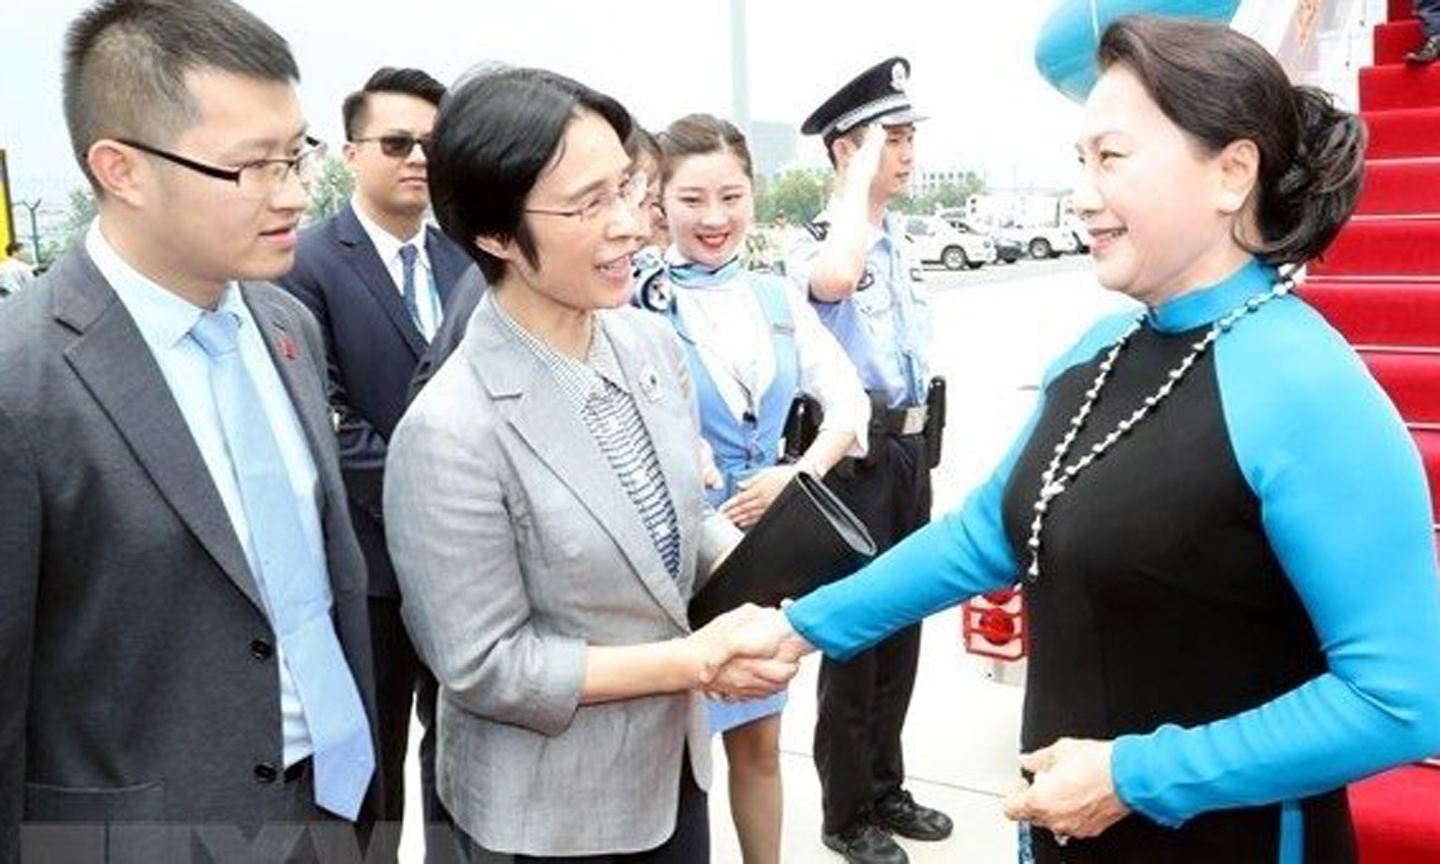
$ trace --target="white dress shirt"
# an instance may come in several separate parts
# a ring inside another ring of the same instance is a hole
[[[0,299],[17,294],[35,280],[33,269],[29,264],[15,257],[8,257],[0,261]]]
[[[260,573],[239,488],[210,385],[210,360],[201,347],[187,335],[205,310],[154,283],[124,261],[105,238],[96,219],[86,233],[86,250],[131,316],[154,357],[195,441],[254,575]],[[254,319],[242,299],[237,284],[230,283],[218,309],[231,311],[240,318],[239,349],[244,365],[254,381],[284,460],[307,540],[324,545],[317,504],[318,475],[299,420]],[[284,764],[288,767],[312,754],[313,750],[300,698],[277,641]]]
[[[408,243],[417,249],[415,272],[416,303],[421,332],[427,341],[432,339],[443,317],[443,309],[425,244],[426,234],[424,224],[414,236],[407,239],[396,238],[365,215],[358,203],[352,201],[352,207],[359,222],[366,233],[395,285],[396,289],[403,297],[404,269],[400,251],[402,246]]]

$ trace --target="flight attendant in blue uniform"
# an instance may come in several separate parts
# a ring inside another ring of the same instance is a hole
[[[904,232],[902,218],[886,211],[890,200],[906,191],[913,166],[915,122],[920,119],[908,97],[909,62],[897,56],[876,65],[841,88],[804,121],[802,133],[820,136],[836,170],[835,196],[787,258],[787,271],[843,347],[873,402],[870,452],[864,460],[845,460],[826,480],[864,522],[882,551],[929,522],[932,500],[930,470],[938,459],[943,413],[934,399],[928,361],[930,314],[919,263]],[[921,840],[940,840],[953,830],[947,815],[916,803],[903,786],[905,775],[901,736],[918,665],[921,632],[917,623],[843,663],[826,660],[821,667],[814,755],[822,786],[822,841],[854,864],[903,864],[908,858],[890,834]]]
[[[813,644],[835,658],[846,658],[916,620],[987,590],[1023,583],[1032,637],[1020,762],[1031,782],[1005,802],[1008,816],[1033,824],[1034,858],[1041,864],[1352,864],[1357,859],[1344,785],[1362,776],[1440,751],[1440,600],[1430,499],[1417,451],[1395,410],[1347,343],[1289,288],[1288,272],[1326,249],[1358,198],[1364,135],[1358,118],[1335,109],[1320,91],[1290,85],[1279,65],[1257,43],[1220,25],[1131,17],[1108,27],[1098,49],[1102,74],[1086,103],[1075,204],[1090,230],[1100,283],[1143,302],[1145,310],[1101,321],[1046,374],[1037,412],[991,477],[960,506],[851,578],[819,590],[770,618],[771,636],[791,654]]]
[[[743,134],[729,122],[699,113],[673,122],[660,136],[662,193],[672,242],[662,271],[641,293],[653,302],[659,297],[684,346],[700,407],[701,428],[720,478],[710,491],[711,503],[742,529],[753,525],[798,471],[822,476],[842,458],[865,455],[870,403],[844,353],[803,298],[783,278],[744,269],[737,255],[754,220],[751,158]],[[780,864],[782,794],[779,761],[780,712],[785,704],[784,693],[754,702],[710,702],[711,728],[723,732],[729,767],[731,809],[746,864]],[[792,401],[802,393],[817,400],[825,414],[817,436],[793,464],[776,465]]]

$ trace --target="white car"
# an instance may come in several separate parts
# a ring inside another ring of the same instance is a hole
[[[1032,259],[1052,258],[1079,251],[1080,245],[1077,236],[1068,227],[1040,226],[1012,227],[1003,229],[1003,233],[1022,244]]]
[[[1089,231],[1084,222],[1075,216],[1066,216],[1061,225],[1072,232],[1076,241],[1078,253],[1089,253],[1090,237]]]
[[[997,259],[994,243],[987,237],[979,234],[961,232],[941,218],[934,216],[910,216],[906,222],[906,232],[912,240],[923,263],[938,263],[950,270],[958,270],[966,267],[976,269]]]

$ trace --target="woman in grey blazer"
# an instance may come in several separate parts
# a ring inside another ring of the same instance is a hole
[[[459,86],[442,106],[427,153],[434,211],[447,233],[471,252],[493,289],[482,299],[457,350],[416,399],[391,441],[385,488],[385,514],[407,625],[441,685],[438,793],[458,824],[478,846],[526,861],[705,862],[709,848],[704,789],[709,785],[708,735],[699,690],[751,697],[776,690],[794,673],[794,665],[759,659],[724,665],[746,647],[730,636],[753,610],[740,610],[693,634],[688,629],[685,607],[697,584],[739,536],[733,526],[704,507],[696,406],[682,351],[664,320],[628,308],[632,257],[643,229],[638,207],[646,186],[620,147],[631,121],[620,104],[573,81],[537,69],[485,72]]]

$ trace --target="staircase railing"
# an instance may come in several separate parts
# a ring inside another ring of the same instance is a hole
[[[1358,70],[1372,61],[1372,27],[1386,17],[1386,0],[1243,0],[1232,21],[1232,27],[1258,40],[1277,57],[1294,82],[1313,85],[1334,93],[1344,107],[1354,110],[1358,107]]]

